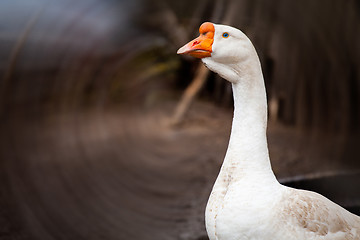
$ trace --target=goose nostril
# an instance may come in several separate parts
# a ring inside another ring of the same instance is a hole
[[[196,46],[195,45],[199,44],[199,41],[194,41],[192,45],[192,46]]]

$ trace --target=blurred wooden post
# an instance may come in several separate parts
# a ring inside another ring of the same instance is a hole
[[[205,82],[209,73],[209,70],[202,64],[200,64],[198,68],[195,76],[193,81],[191,83],[186,89],[184,93],[181,98],[181,99],[176,108],[171,120],[172,125],[177,125],[182,122],[186,113],[189,108],[189,107],[201,89]]]

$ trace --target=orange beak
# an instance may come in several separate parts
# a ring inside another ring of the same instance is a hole
[[[201,25],[199,29],[200,35],[199,37],[193,40],[182,47],[177,51],[177,54],[184,54],[192,56],[197,58],[201,58],[210,57],[212,52],[212,46],[214,39],[214,37],[215,29],[213,24],[209,22],[206,22]]]

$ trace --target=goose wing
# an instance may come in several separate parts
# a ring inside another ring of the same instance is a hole
[[[287,188],[282,204],[280,215],[283,224],[287,225],[296,235],[300,235],[306,239],[330,239],[334,240],[339,239],[344,239],[351,240],[360,239],[360,217],[353,214],[319,194],[309,191]]]

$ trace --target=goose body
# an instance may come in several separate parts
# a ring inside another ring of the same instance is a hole
[[[200,58],[209,69],[217,73],[232,84],[234,103],[234,115],[229,143],[224,161],[209,198],[205,212],[206,227],[210,240],[231,240],[254,239],[264,240],[321,239],[341,240],[360,239],[360,217],[353,214],[319,194],[308,191],[294,189],[281,185],[277,180],[271,168],[266,136],[267,120],[267,105],[265,87],[260,62],[255,49],[245,34],[233,27],[206,22],[199,28],[200,36],[178,50],[178,54],[185,54]]]

